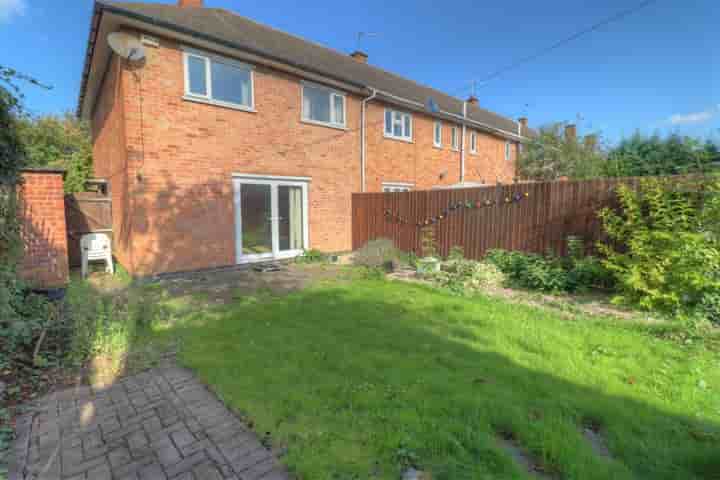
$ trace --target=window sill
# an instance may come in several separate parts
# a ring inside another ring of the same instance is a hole
[[[411,144],[415,142],[411,139],[399,137],[392,136],[390,135],[384,134],[384,138],[391,140],[398,141]]]
[[[433,144],[433,147],[437,149],[441,150],[443,149],[442,145]]]
[[[301,119],[301,123],[317,126],[329,128],[338,130],[347,131],[349,130],[347,126],[339,125],[328,123],[306,119]]]
[[[210,99],[195,97],[188,95],[183,95],[182,100],[198,103],[236,110],[253,113],[258,113],[254,108],[236,104],[218,101]]]

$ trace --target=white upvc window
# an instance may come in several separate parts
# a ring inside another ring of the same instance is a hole
[[[386,193],[393,192],[407,192],[411,191],[414,185],[410,183],[394,182],[383,182],[382,187],[382,191]]]
[[[412,140],[412,118],[411,114],[389,109],[385,109],[385,122],[384,133],[385,137],[411,142]]]
[[[506,141],[505,146],[505,159],[506,161],[510,161],[511,159],[511,145],[512,145],[510,141]]]
[[[459,150],[458,132],[458,128],[454,125],[451,129],[451,148],[454,150]]]
[[[245,110],[254,110],[254,102],[253,67],[227,58],[203,53],[195,50],[185,49],[183,54],[185,77],[185,99],[198,101]]]
[[[328,126],[346,128],[346,97],[343,93],[318,85],[304,82],[302,85],[302,120],[307,122],[316,123]]]
[[[477,134],[474,130],[470,134],[470,152],[473,154],[477,153]]]
[[[442,147],[442,122],[440,121],[435,121],[434,124],[434,132],[433,143],[435,147]]]

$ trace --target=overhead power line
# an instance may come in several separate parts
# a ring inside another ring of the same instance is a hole
[[[592,25],[529,55],[521,58],[503,67],[480,79],[472,82],[473,90],[477,87],[477,81],[482,86],[507,72],[515,69],[524,64],[535,60],[585,35],[595,31],[604,26],[621,20],[659,1],[660,0],[646,0],[631,8],[619,12]]]

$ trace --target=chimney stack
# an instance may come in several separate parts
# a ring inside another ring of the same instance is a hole
[[[178,6],[182,8],[186,8],[190,7],[195,8],[202,8],[203,6],[203,0],[178,0]]]
[[[350,54],[350,55],[354,60],[360,63],[364,63],[367,64],[368,62],[368,55],[361,51],[357,50]]]
[[[594,134],[589,134],[584,137],[584,144],[586,149],[588,150],[595,151],[597,147],[597,144],[598,140],[596,135]]]
[[[575,141],[577,138],[577,129],[576,125],[572,124],[569,124],[565,126],[565,131],[564,135],[566,141]]]
[[[475,105],[479,105],[479,101],[477,97],[473,95],[470,95],[467,100],[467,103]]]
[[[520,117],[519,119],[518,117],[518,122],[523,128],[527,128],[528,126],[528,118],[526,117]]]

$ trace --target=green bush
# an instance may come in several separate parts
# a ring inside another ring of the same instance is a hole
[[[560,292],[569,290],[569,284],[566,271],[560,259],[551,256],[545,257],[541,255],[510,251],[498,250],[490,250],[486,257],[489,262],[497,266],[501,272],[507,276],[507,283],[511,286],[549,292]]]
[[[720,292],[717,291],[713,292],[705,292],[702,297],[698,311],[701,315],[712,323],[720,326]]]
[[[677,180],[644,179],[636,189],[624,185],[618,186],[619,210],[605,209],[599,214],[610,241],[597,245],[604,257],[603,263],[616,279],[618,291],[617,302],[631,303],[646,309],[675,313],[692,311],[701,306],[712,314],[715,298],[720,292],[720,245],[717,226],[720,213],[720,184],[714,181],[707,185],[691,184],[678,186]]]
[[[62,331],[62,325],[57,316],[54,308],[43,295],[32,294],[27,285],[18,278],[13,268],[9,266],[0,264],[0,363],[5,368],[12,368],[19,362],[27,364],[36,363],[34,351],[42,335],[43,339],[39,347],[46,347],[52,343],[61,342]],[[37,352],[44,355],[44,350]]]
[[[590,256],[584,256],[584,249],[581,239],[568,238],[569,256],[563,259],[550,255],[543,256],[536,254],[495,249],[488,252],[486,256],[487,261],[495,265],[507,278],[507,282],[509,286],[541,291],[546,292],[573,292],[584,291],[594,288],[606,288],[613,283],[608,272],[597,258]]]
[[[457,247],[453,247],[448,257],[447,261],[442,264],[441,271],[431,276],[432,281],[437,285],[450,290],[457,294],[461,294],[478,290],[488,287],[493,287],[501,285],[504,281],[505,277],[496,266],[487,262],[481,262],[465,259],[461,248]]]

